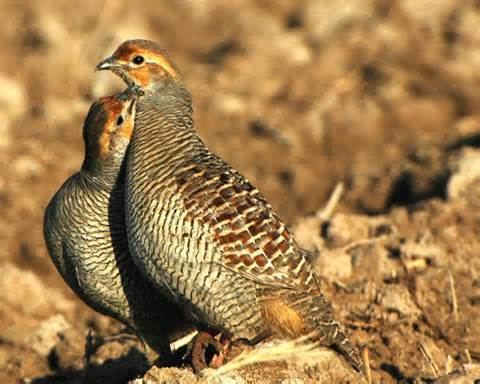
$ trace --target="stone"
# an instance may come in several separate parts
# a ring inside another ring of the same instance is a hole
[[[38,328],[30,335],[26,338],[25,342],[28,346],[42,356],[47,356],[55,345],[56,345],[61,338],[61,336],[67,329],[71,328],[71,326],[62,315],[55,315],[42,322]]]

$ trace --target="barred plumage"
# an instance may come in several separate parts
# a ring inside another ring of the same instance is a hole
[[[130,257],[126,235],[124,210],[124,159],[134,122],[133,99],[127,94],[119,96],[103,98],[92,105],[84,126],[85,160],[81,170],[66,181],[52,199],[45,212],[44,233],[48,250],[54,263],[65,281],[82,300],[98,312],[115,318],[134,330],[153,349],[164,356],[170,353],[168,335],[184,324],[182,314],[164,299],[140,273]]]
[[[180,75],[163,51],[150,41],[132,40],[122,44],[112,57],[99,64],[98,69],[113,69],[134,89],[140,93],[133,137],[127,160],[126,206],[128,238],[133,259],[160,291],[169,296],[181,305],[187,315],[201,327],[211,327],[231,337],[253,341],[272,333],[292,337],[315,332],[314,339],[323,344],[336,346],[358,370],[362,367],[361,359],[333,317],[330,306],[320,290],[305,252],[296,243],[291,233],[261,193],[244,177],[207,149],[194,130],[190,93],[184,86]]]

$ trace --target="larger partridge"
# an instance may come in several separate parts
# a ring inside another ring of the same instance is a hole
[[[149,346],[165,357],[170,353],[168,335],[184,324],[181,312],[159,295],[150,283],[143,278],[129,255],[126,235],[124,213],[124,158],[133,128],[135,112],[135,99],[128,92],[116,97],[105,97],[94,103],[91,107],[84,125],[85,157],[81,170],[67,180],[53,197],[46,209],[44,223],[44,235],[49,253],[60,274],[73,291],[89,306],[101,313],[115,318],[134,330]]]
[[[253,343],[271,333],[292,338],[313,333],[313,338],[321,344],[333,346],[343,353],[356,369],[361,370],[362,360],[333,317],[330,305],[321,291],[305,253],[297,244],[292,234],[261,193],[245,178],[207,148],[194,130],[191,96],[174,64],[157,44],[144,40],[130,40],[121,44],[112,56],[99,63],[97,70],[110,69],[139,93],[134,131],[127,159],[126,217],[129,245],[136,263],[161,292],[170,296],[200,328],[209,327],[224,333],[227,337],[246,339]]]

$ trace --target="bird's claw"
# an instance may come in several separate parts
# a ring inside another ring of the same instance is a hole
[[[192,342],[191,353],[191,361],[194,372],[197,374],[207,367],[216,368],[220,367],[223,363],[225,358],[224,345],[210,334],[206,332],[199,332]]]

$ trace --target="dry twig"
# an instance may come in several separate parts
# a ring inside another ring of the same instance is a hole
[[[363,349],[362,356],[363,361],[365,369],[365,374],[367,381],[368,384],[372,384],[372,376],[370,364],[369,355],[369,351],[367,347]]]
[[[465,349],[465,353],[467,358],[467,362],[470,364],[474,363],[472,361],[472,360],[470,352],[468,349]]]
[[[459,321],[458,304],[454,278],[452,273],[450,269],[449,269],[448,273],[449,277],[449,281],[451,294],[452,298],[452,312],[454,316],[455,321],[457,322]]]
[[[343,194],[344,190],[344,184],[341,182],[336,185],[336,186],[329,199],[324,209],[317,213],[317,217],[322,223],[330,221],[334,211],[338,204]]]
[[[353,249],[360,246],[366,245],[370,245],[374,244],[379,243],[384,240],[389,236],[387,235],[383,235],[378,237],[372,238],[365,238],[357,240],[354,241],[340,248],[343,252],[347,253],[351,251]]]
[[[453,370],[453,359],[449,353],[447,356],[446,366],[445,371],[446,375],[450,374]]]
[[[439,370],[431,355],[425,345],[420,341],[418,343],[418,347],[421,352],[430,365],[431,368],[433,372],[435,378],[438,378],[439,374]]]

